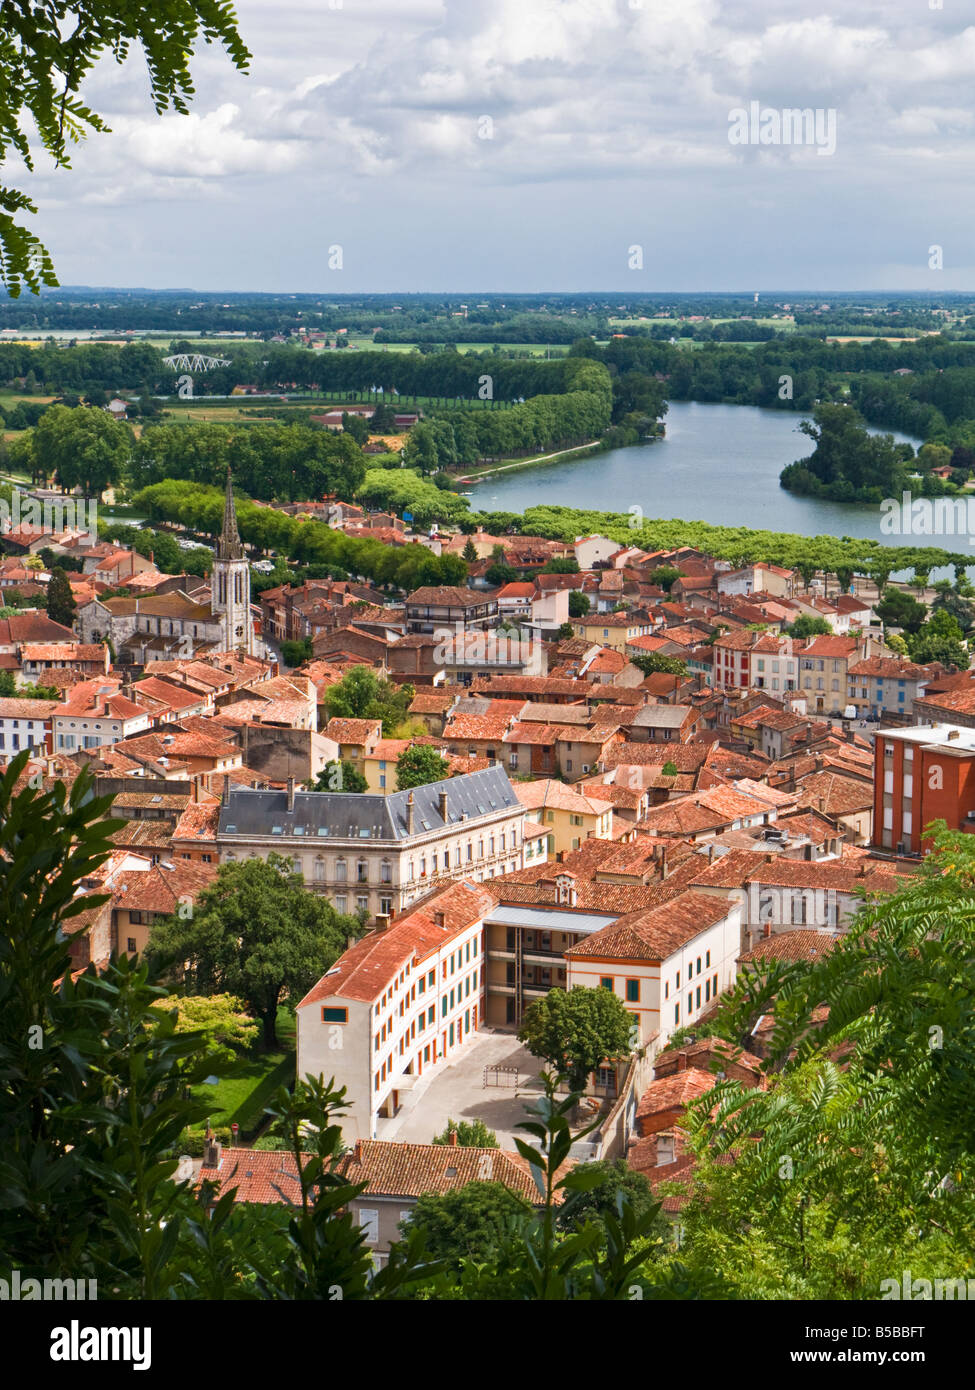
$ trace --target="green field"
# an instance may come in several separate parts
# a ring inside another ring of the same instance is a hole
[[[216,1085],[201,1085],[193,1087],[193,1097],[208,1104],[210,1124],[215,1128],[239,1124],[241,1136],[253,1133],[262,1123],[265,1109],[272,1094],[282,1085],[290,1085],[294,1082],[296,1050],[295,1037],[296,1025],[293,1013],[283,1007],[278,1010],[277,1028],[280,1047],[266,1052],[258,1045],[250,1052],[223,1066],[226,1076],[220,1075],[220,1064],[216,1074],[221,1077]]]

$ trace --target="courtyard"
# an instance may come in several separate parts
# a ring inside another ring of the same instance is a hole
[[[543,1093],[539,1077],[544,1064],[529,1053],[513,1034],[491,1030],[478,1031],[457,1057],[424,1074],[410,1092],[404,1092],[401,1107],[396,1116],[378,1121],[376,1138],[428,1144],[445,1128],[448,1120],[481,1120],[496,1133],[500,1147],[510,1150],[514,1148],[514,1136],[528,1139],[514,1127],[527,1118],[526,1108]],[[514,1078],[497,1077],[499,1081],[510,1080],[508,1084],[484,1084],[485,1069],[494,1066],[518,1068],[518,1085],[509,1084]]]

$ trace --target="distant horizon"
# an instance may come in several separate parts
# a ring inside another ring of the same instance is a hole
[[[877,289],[793,288],[763,290],[747,289],[646,289],[598,288],[529,290],[512,287],[502,290],[489,290],[472,288],[434,289],[350,290],[339,292],[323,289],[293,289],[271,290],[228,288],[208,289],[192,286],[92,285],[78,283],[43,289],[39,297],[25,292],[17,299],[0,300],[12,305],[27,304],[62,294],[85,293],[104,293],[220,296],[225,295],[275,298],[288,297],[308,297],[341,299],[416,297],[442,296],[448,298],[481,296],[490,300],[510,296],[535,298],[564,297],[651,299],[667,297],[723,297],[735,299],[751,299],[757,291],[759,295],[758,307],[772,299],[825,296],[878,298],[893,296],[938,300],[975,294],[975,288],[936,291],[894,287]]]

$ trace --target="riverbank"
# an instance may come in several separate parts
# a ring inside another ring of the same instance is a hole
[[[481,468],[467,469],[464,475],[453,479],[459,484],[472,484],[493,476],[513,470],[532,467],[558,460],[566,460],[573,457],[581,458],[607,451],[599,439],[585,444],[547,454],[507,462],[499,464],[495,463],[488,464]]]

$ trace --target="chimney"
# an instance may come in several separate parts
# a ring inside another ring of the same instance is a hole
[[[664,879],[667,877],[668,870],[667,861],[667,846],[665,844],[661,846],[660,858],[661,878]]]
[[[192,781],[192,801],[197,804],[199,800],[199,782],[195,777]]]
[[[560,864],[564,863],[566,855],[564,851],[558,851],[556,854],[556,862]]]
[[[457,1131],[455,1129],[451,1129],[448,1136],[448,1144],[453,1147],[458,1146],[459,1140]]]
[[[433,916],[436,927],[445,928],[445,915],[443,911],[435,911]]]
[[[406,806],[406,828],[407,834],[412,835],[414,831],[414,796],[412,790],[408,794]]]
[[[446,790],[441,790],[439,794],[439,813],[444,824],[448,824],[448,795]]]
[[[683,1072],[687,1070],[688,1062],[687,1052],[683,1050],[678,1054],[677,1063],[677,1072]]]
[[[289,776],[287,780],[287,809],[290,814],[294,809],[295,793],[295,777]]]
[[[375,919],[376,925],[374,930],[378,933],[384,932],[388,929],[390,922],[390,914],[377,914]]]
[[[203,1167],[218,1169],[221,1163],[222,1151],[222,1145],[216,1139],[212,1132],[208,1131],[205,1140],[204,1146]]]
[[[225,776],[221,797],[221,803],[224,807],[229,806],[229,789],[230,785],[229,776]]]

